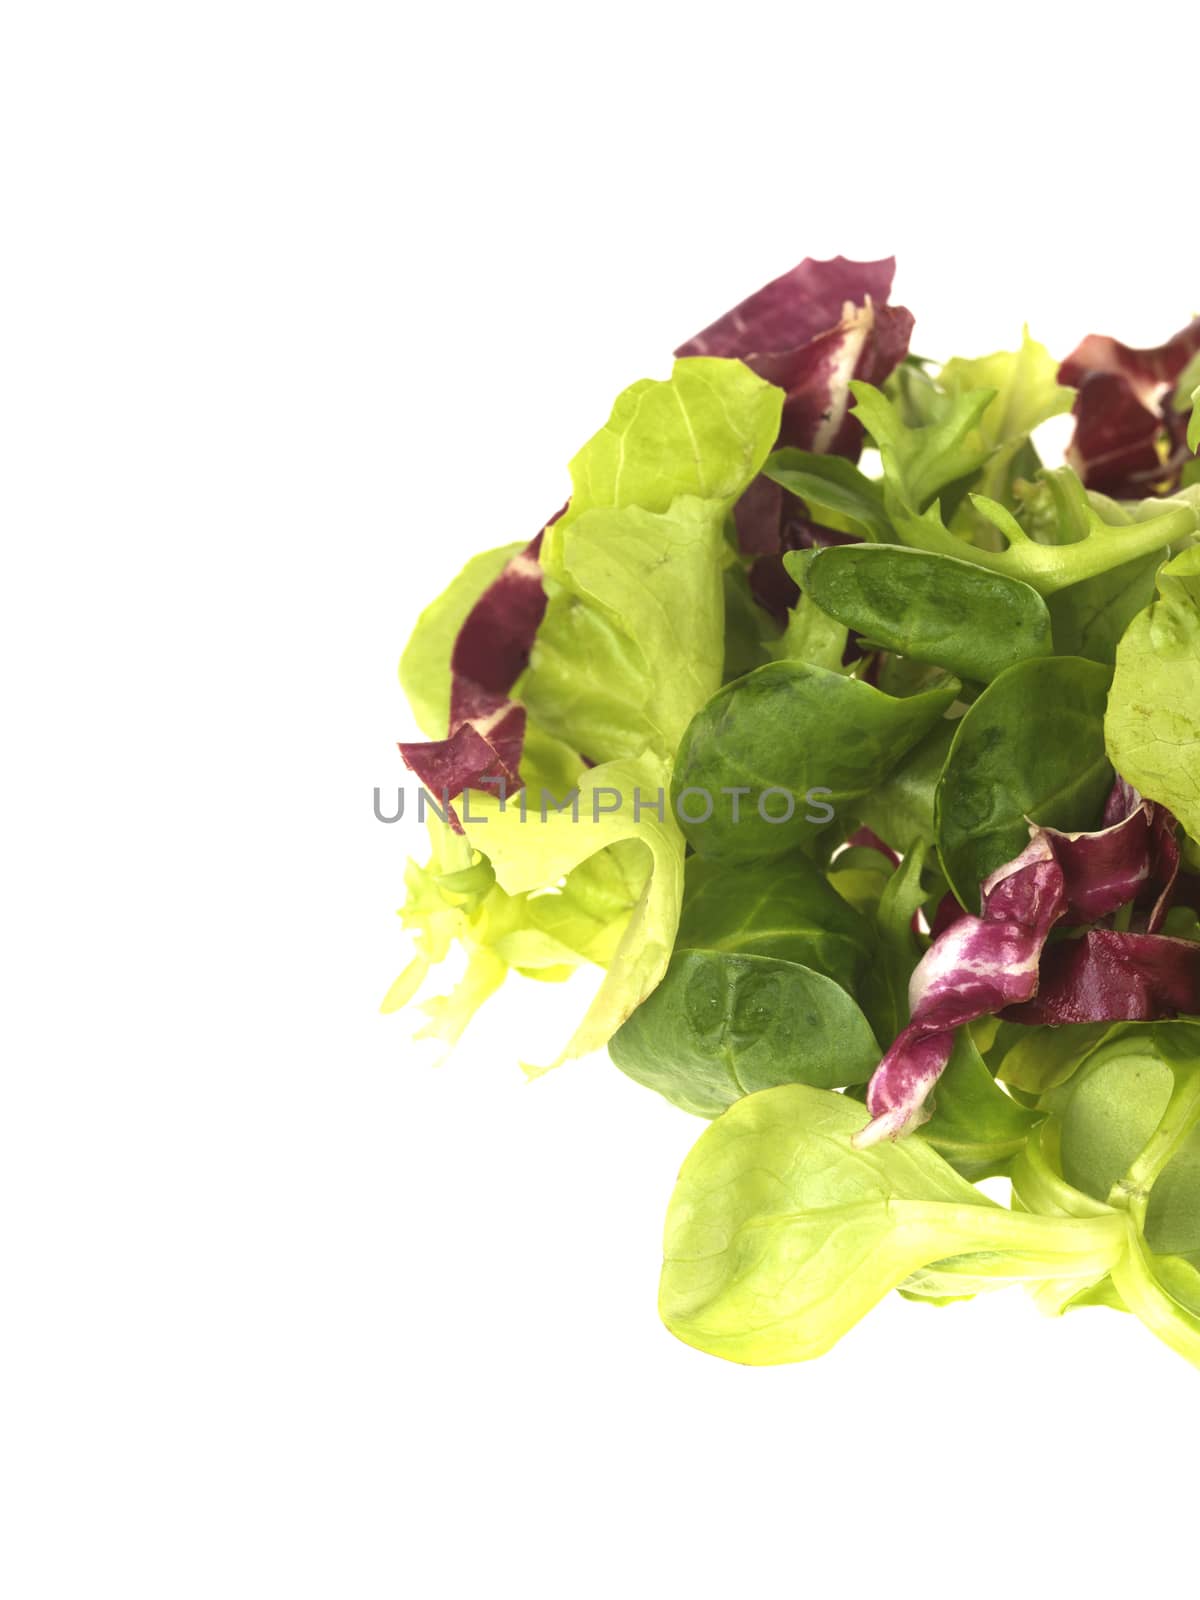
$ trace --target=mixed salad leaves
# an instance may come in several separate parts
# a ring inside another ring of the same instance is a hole
[[[532,539],[478,554],[420,618],[399,670],[423,739],[399,749],[429,795],[430,861],[409,864],[403,920],[415,953],[383,1004],[398,1010],[457,952],[459,979],[425,1006],[425,1033],[449,1046],[510,973],[554,984],[587,967],[604,974],[554,1060],[524,1063],[530,1074],[605,1046],[621,1071],[709,1123],[683,1167],[667,1216],[660,1312],[672,1332],[703,1351],[757,1365],[820,1355],[889,1291],[940,1304],[1022,1282],[1048,1312],[1088,1305],[1125,1309],[1200,1366],[1200,409],[1200,318],[1151,351],[1092,335],[1060,364],[1026,332],[1017,350],[936,365],[909,353],[913,316],[890,301],[894,262],[804,261],[679,347],[670,377],[634,383],[570,464],[570,498]],[[1042,463],[1038,429],[1069,410],[1075,421],[1065,463]],[[978,1185],[1009,1179],[1007,1206]]]

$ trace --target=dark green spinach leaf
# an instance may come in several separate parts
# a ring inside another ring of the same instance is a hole
[[[724,866],[694,855],[686,866],[684,904],[675,949],[706,949],[710,951],[768,956],[794,962],[827,976],[853,993],[873,955],[873,936],[869,925],[831,886],[825,876],[804,855],[794,854],[780,861]]]
[[[744,1095],[781,1084],[800,1082],[824,1089],[867,1080],[881,1053],[865,1017],[850,996],[836,982],[792,961],[704,950],[684,950],[674,953],[664,979],[610,1040],[610,1056],[619,1069],[687,1111],[713,1118]]]
[[[781,661],[764,666],[718,691],[692,719],[678,747],[672,793],[687,838],[700,855],[727,861],[776,858],[798,847],[811,849],[838,813],[847,816],[850,802],[869,792],[942,717],[961,687],[953,678],[938,689],[900,700],[886,695],[864,682],[805,662]],[[703,820],[687,821],[689,812]]]
[[[968,710],[958,726],[935,796],[935,816],[939,853],[950,885],[967,911],[978,913],[980,884],[997,868],[1015,858],[1028,842],[1027,819],[1068,830],[1095,827],[1112,781],[1112,768],[1105,752],[1103,719],[1110,673],[1099,664],[1072,657],[1048,657],[1021,662],[1003,672]]]

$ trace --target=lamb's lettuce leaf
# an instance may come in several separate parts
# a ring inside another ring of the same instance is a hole
[[[830,978],[796,962],[771,956],[678,947],[662,982],[610,1040],[610,1057],[624,1072],[689,1112],[714,1118],[740,1097],[783,1083],[805,1083],[824,1088],[865,1082],[877,1061],[879,1046],[864,1015],[847,992]]]
[[[867,1117],[863,1107],[843,1095],[793,1084],[741,1098],[703,1134],[684,1164],[667,1215],[659,1309],[668,1328],[686,1343],[730,1360],[757,1365],[809,1359],[825,1352],[890,1290],[937,1262],[943,1294],[950,1274],[959,1273],[968,1293],[987,1283],[1071,1280],[1079,1290],[1106,1277],[1127,1247],[1127,1221],[1112,1211],[1088,1218],[1027,1215],[1002,1209],[954,1171],[930,1146],[917,1138],[856,1151],[849,1141]]]
[[[868,478],[857,466],[841,457],[811,453],[785,447],[772,453],[764,468],[765,476],[803,501],[813,515],[821,519],[822,525],[872,541],[893,541],[894,537],[887,519],[882,490],[877,481]]]

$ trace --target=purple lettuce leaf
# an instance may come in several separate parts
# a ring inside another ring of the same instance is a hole
[[[991,1013],[1016,1022],[1142,1020],[1200,1008],[1200,944],[1157,936],[1175,885],[1180,858],[1173,817],[1118,778],[1105,809],[1105,826],[1091,833],[1067,833],[1030,824],[1030,845],[983,883],[981,916],[963,914],[943,900],[934,919],[933,941],[911,976],[909,992],[910,1022],[885,1054],[868,1087],[867,1104],[873,1119],[855,1141],[861,1147],[908,1131],[926,1119],[925,1102],[950,1056],[955,1028]],[[1093,928],[1083,938],[1046,946],[1057,924],[1093,923],[1140,899],[1150,903],[1146,934]]]
[[[1079,389],[1073,409],[1077,424],[1067,458],[1088,487],[1117,497],[1140,498],[1161,486],[1174,487],[1185,462],[1191,458],[1186,441],[1186,413],[1173,406],[1174,390],[1185,367],[1200,348],[1200,317],[1158,347],[1137,350],[1107,336],[1089,335],[1059,367],[1059,381]]]
[[[808,259],[762,288],[677,349],[676,356],[707,355],[740,358],[758,374],[784,390],[785,398],[778,444],[857,459],[862,447],[862,427],[849,411],[851,379],[880,384],[906,355],[914,319],[908,309],[887,305],[895,269],[894,258],[857,263],[838,256],[826,262]],[[808,523],[802,503],[783,489],[759,479],[745,493],[734,512],[741,550],[761,561],[803,546],[796,526]],[[777,560],[751,583],[768,610],[779,611],[779,594],[795,601],[797,591]]]
[[[840,256],[824,261],[807,258],[746,298],[680,347],[676,356],[703,355],[740,358],[799,349],[840,322],[847,301],[862,307],[869,297],[876,306],[888,303],[895,270],[894,256],[871,262],[854,262]]]
[[[510,691],[527,664],[535,635],[547,605],[538,558],[544,529],[519,553],[511,559],[476,603],[459,629],[451,657],[449,736],[442,740],[399,743],[402,758],[436,800],[446,805],[468,788],[504,784],[505,793],[520,788],[519,770],[526,725],[525,709],[511,700]],[[462,831],[452,807],[447,814],[452,828]]]
[[[981,916],[962,915],[935,940],[913,972],[909,989],[910,1021],[882,1059],[868,1086],[867,1105],[873,1120],[854,1137],[858,1149],[906,1133],[928,1118],[924,1104],[950,1058],[956,1027],[1034,995],[1038,985],[1038,965],[1045,940],[1066,907],[1063,872],[1043,831],[1038,831],[1019,857],[999,869],[983,885]]]
[[[1038,991],[1035,997],[1001,1013],[1004,1020],[1035,1025],[1119,1021],[1146,1021],[1200,1012],[1200,943],[1191,940],[1097,928],[1076,939],[1065,940],[1050,947],[1043,956]]]

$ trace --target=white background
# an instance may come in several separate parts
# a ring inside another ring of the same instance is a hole
[[[596,1058],[526,1087],[515,1063],[526,1000],[514,998],[453,1062],[435,1071],[376,1005],[404,959],[394,914],[413,831],[374,822],[370,790],[399,780],[395,740],[411,732],[394,665],[415,614],[473,550],[530,535],[565,495],[565,462],[632,378],[665,372],[671,346],[802,255],[901,256],[896,297],[918,314],[914,349],[937,357],[1013,345],[1023,320],[1062,353],[1091,329],[1153,343],[1197,310],[1196,136],[1184,7],[1141,11],[1107,33],[1095,6],[822,8],[599,6],[42,4],[10,7],[2,41],[4,573],[6,1052],[0,1158],[3,1589],[7,1596],[347,1596],[856,1594],[898,1584],[948,1596],[999,1579],[1028,1594],[1173,1588],[1192,1566],[1198,1378],[1133,1321],[1095,1310],[1049,1324],[1018,1296],[935,1312],[892,1299],[819,1364],[760,1372],[722,1364],[676,1344],[655,1317],[659,1228],[676,1167],[700,1127]]]

